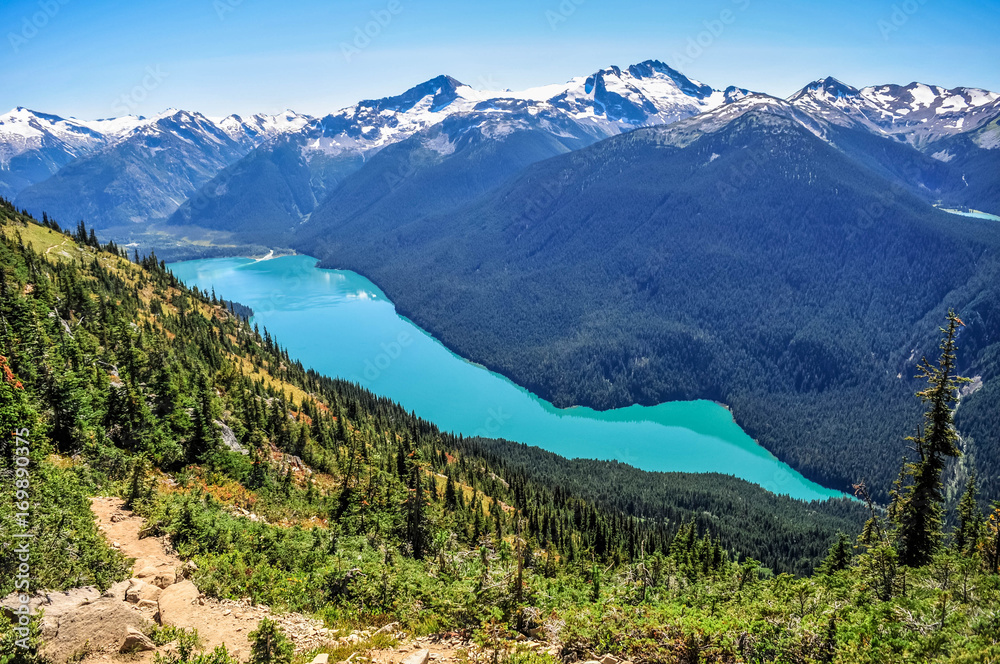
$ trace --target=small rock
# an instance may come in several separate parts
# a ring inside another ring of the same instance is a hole
[[[427,664],[430,657],[430,653],[428,649],[421,649],[404,658],[400,664]]]
[[[604,654],[599,660],[601,664],[620,664],[621,660],[609,654]]]
[[[140,631],[128,625],[124,640],[118,652],[125,653],[155,650],[156,647],[152,640]]]
[[[142,600],[156,600],[161,592],[161,588],[157,586],[143,581],[137,578],[130,579],[130,584],[125,593],[125,601],[136,604]]]
[[[146,599],[140,599],[137,605],[140,608],[154,608],[154,609],[158,607],[158,603],[156,600]]]
[[[316,655],[311,664],[328,664],[329,660],[329,655],[324,653]]]
[[[224,616],[228,616],[228,615],[232,614],[232,611],[230,609],[226,609],[223,613]]]

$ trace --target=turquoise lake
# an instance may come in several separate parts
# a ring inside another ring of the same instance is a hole
[[[495,437],[534,445],[567,457],[617,460],[649,471],[716,472],[740,477],[774,492],[806,500],[843,496],[806,479],[757,444],[733,420],[728,409],[710,401],[670,402],[651,407],[634,406],[608,411],[581,408],[560,409],[497,374],[456,355],[427,333],[396,313],[395,307],[373,283],[354,272],[319,269],[314,258],[298,255],[257,261],[244,258],[205,259],[168,265],[181,281],[254,308],[253,322],[267,329],[294,359],[323,374],[350,380],[397,402],[445,430],[470,436]]]
[[[978,211],[963,211],[954,209],[942,208],[937,208],[943,211],[967,217],[987,220],[996,221],[1000,221],[1000,216],[994,215],[989,213]]]

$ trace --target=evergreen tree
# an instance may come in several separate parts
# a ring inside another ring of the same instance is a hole
[[[954,537],[955,548],[962,554],[969,555],[975,553],[982,538],[984,526],[983,516],[977,501],[978,491],[975,474],[971,473],[967,482],[965,491],[958,504],[958,524],[955,530]]]
[[[445,501],[445,508],[452,512],[458,508],[458,498],[456,492],[456,487],[452,475],[449,474],[447,477],[444,497]]]
[[[408,494],[405,506],[406,518],[406,537],[412,548],[413,558],[422,559],[427,547],[428,533],[426,511],[426,501],[423,488],[423,469],[419,459],[419,452],[413,451],[407,457],[409,468],[409,474],[407,484]]]
[[[277,623],[264,617],[259,623],[257,629],[247,634],[251,642],[251,656],[249,660],[251,664],[290,664],[294,655],[294,646],[281,630]]]
[[[959,326],[965,326],[954,312],[949,311],[947,329],[942,328],[941,354],[936,366],[925,359],[919,365],[919,376],[927,380],[928,388],[916,394],[927,405],[923,425],[916,435],[907,439],[915,444],[919,459],[907,467],[907,484],[902,497],[897,516],[897,535],[901,562],[906,565],[917,566],[926,564],[940,545],[944,496],[941,478],[946,458],[961,455],[957,444],[959,437],[953,422],[954,406],[959,385],[968,380],[956,374],[956,339]]]
[[[821,573],[830,574],[846,569],[850,564],[853,557],[853,551],[850,537],[846,534],[842,532],[838,534],[838,539],[831,547],[827,556],[818,569]]]
[[[193,416],[194,420],[194,431],[189,443],[187,452],[188,462],[205,461],[221,444],[221,433],[214,423],[216,406],[215,408],[213,389],[204,376],[198,376],[196,402]]]

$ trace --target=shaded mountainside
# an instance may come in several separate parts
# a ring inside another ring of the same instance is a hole
[[[409,217],[443,209],[484,193],[528,165],[639,126],[667,123],[698,113],[746,91],[730,88],[724,93],[692,81],[660,62],[648,61],[624,70],[614,67],[558,85],[520,92],[475,90],[447,76],[439,76],[396,96],[362,102],[313,122],[283,139],[264,145],[208,182],[172,216],[170,224],[238,232],[248,241],[289,242],[289,232],[314,214],[324,218],[343,218],[365,213],[385,219],[402,214]]]
[[[121,141],[72,161],[49,178],[24,189],[17,197],[18,205],[40,215],[44,211],[68,225],[82,219],[97,229],[133,224],[145,224],[151,220],[164,219],[222,168],[245,155],[250,147],[232,138],[221,128],[202,116],[178,111],[139,128]]]
[[[1000,332],[1000,226],[945,214],[886,178],[885,165],[861,163],[822,139],[777,104],[778,112],[754,108],[717,128],[678,140],[672,127],[639,130],[530,167],[513,182],[450,214],[431,215],[372,234],[367,216],[323,221],[318,216],[303,228],[302,250],[319,253],[326,266],[358,270],[378,283],[402,311],[462,355],[481,362],[560,405],[582,404],[602,408],[706,397],[730,404],[740,424],[770,450],[811,479],[844,489],[861,477],[886,488],[905,450],[902,438],[916,414],[911,376],[919,356],[933,352],[933,331],[947,307],[955,307],[970,324],[963,334],[963,359],[989,383],[999,377],[993,354]],[[1000,442],[997,429],[970,424],[981,474],[987,486],[1000,486]],[[971,413],[996,406],[977,393],[961,406]]]
[[[382,149],[369,158],[350,151],[327,155],[307,147],[324,136],[291,136],[261,148],[216,176],[170,218],[170,225],[193,225],[234,232],[249,240],[287,244],[304,219],[348,218],[362,215],[379,225],[452,207],[486,192],[532,163],[591,144],[595,140],[561,115],[549,113],[530,114],[523,103],[515,103],[502,118],[483,113],[452,115],[432,127]]]
[[[218,173],[187,200],[170,216],[168,223],[173,226],[198,226],[238,233],[256,242],[284,244],[294,228],[312,213],[321,200],[346,177],[364,165],[364,155],[353,153],[330,155],[309,153],[305,146],[313,139],[308,135],[283,136],[263,146]]]
[[[376,235],[399,224],[463,204],[493,189],[533,163],[589,145],[594,139],[563,118],[553,114],[528,114],[524,108],[498,120],[485,114],[455,116],[411,138],[383,149],[360,170],[346,179],[333,195],[318,207],[311,218],[310,228],[336,226],[342,220],[352,220],[365,225]]]

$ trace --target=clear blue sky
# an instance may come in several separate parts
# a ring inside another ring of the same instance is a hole
[[[91,119],[121,114],[122,109],[148,115],[172,106],[214,115],[292,110],[321,115],[367,98],[390,95],[444,72],[475,87],[520,88],[564,81],[611,64],[624,66],[653,57],[719,89],[731,84],[785,96],[811,81],[829,74],[858,87],[875,83],[920,81],[947,86],[975,86],[1000,91],[1000,0],[866,0],[810,2],[776,2],[764,0],[650,1],[627,0],[0,0],[0,113],[15,106]],[[355,45],[356,30],[367,26],[374,36]],[[384,25],[372,23],[380,12]]]

